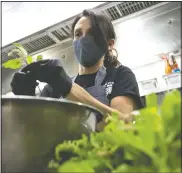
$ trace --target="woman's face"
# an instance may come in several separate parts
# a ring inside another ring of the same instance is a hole
[[[76,24],[74,30],[74,37],[73,41],[77,40],[81,37],[84,36],[90,32],[91,32],[91,22],[89,17],[86,17],[84,16],[80,18]],[[114,47],[114,43],[116,42],[112,39],[108,41],[108,50],[112,50]]]
[[[84,36],[91,31],[91,23],[89,17],[87,17],[83,16],[83,18],[82,16],[76,24],[74,30],[74,40],[76,40],[83,36]]]

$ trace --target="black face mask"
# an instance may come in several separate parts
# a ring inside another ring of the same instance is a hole
[[[88,35],[86,36],[79,38],[81,39],[76,40],[73,42],[74,46],[74,49],[76,57],[80,64],[84,66],[85,67],[90,67],[95,65],[104,55],[104,53],[95,42],[93,38],[93,36]]]

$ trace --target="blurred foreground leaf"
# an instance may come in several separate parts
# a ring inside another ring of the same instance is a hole
[[[147,107],[139,111],[139,115],[136,117],[135,124],[130,125],[130,130],[126,129],[127,126],[121,121],[118,120],[115,114],[108,119],[108,124],[102,132],[96,133],[92,133],[90,137],[84,136],[81,139],[72,141],[65,141],[57,146],[56,151],[56,156],[54,160],[55,164],[54,165],[55,171],[62,173],[65,172],[93,172],[97,173],[135,172],[181,172],[181,125],[181,116],[180,111],[181,105],[180,94],[177,90],[172,92],[167,93],[161,106],[158,106],[157,101],[157,96],[153,94],[147,97]]]
[[[22,62],[20,58],[15,58],[17,59],[13,59],[6,62],[1,65],[5,68],[13,69],[17,69],[21,68],[22,64]]]

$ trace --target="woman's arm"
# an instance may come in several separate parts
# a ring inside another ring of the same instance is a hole
[[[114,112],[119,114],[119,118],[123,120],[128,121],[130,118],[131,120],[130,109],[127,114],[125,111],[124,113],[119,110],[115,109],[104,104],[99,101],[93,97],[84,89],[75,83],[73,83],[72,88],[70,92],[67,96],[66,99],[73,101],[75,101],[87,104],[92,106],[98,109],[99,110],[106,116],[109,114],[115,113]]]
[[[91,105],[95,107],[101,111],[104,115],[111,114],[116,111],[119,115],[119,119],[125,120],[127,122],[132,120],[133,116],[131,113],[133,111],[142,108],[142,104],[141,101],[137,82],[134,73],[128,68],[124,66],[120,66],[118,70],[113,88],[110,96],[111,100],[110,107],[102,103],[93,97],[85,90],[78,85],[77,84],[73,84],[72,88],[70,93],[68,94],[67,99],[84,103]]]

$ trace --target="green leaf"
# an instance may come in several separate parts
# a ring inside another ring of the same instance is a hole
[[[18,43],[14,43],[15,46],[19,48],[23,48],[23,46],[22,45]]]
[[[154,94],[147,95],[146,98],[146,104],[148,108],[151,107],[158,107],[158,102],[157,95],[153,93]]]
[[[15,55],[19,57],[21,57],[21,55],[22,55],[20,50],[16,48],[14,49],[12,49],[8,54],[9,57],[13,57],[11,56]]]
[[[26,52],[26,48],[25,50],[24,48],[21,44],[17,43],[12,44],[15,46],[22,52],[23,58],[26,58],[28,55],[27,50]]]
[[[69,161],[65,163],[58,168],[58,172],[63,173],[70,172],[68,173],[73,172],[80,172],[84,173],[89,172],[94,172],[94,169],[85,161],[75,162],[77,161]]]
[[[168,140],[171,139],[172,141],[173,137],[171,137],[176,135],[172,135],[172,133],[175,134],[175,133],[178,134],[178,133],[181,128],[181,96],[179,91],[172,91],[174,92],[167,93],[164,98],[161,108],[161,118],[164,125],[165,132],[166,138],[168,141],[168,143],[173,142]],[[174,130],[171,130],[172,129]]]
[[[21,68],[23,64],[22,63],[21,59],[19,58],[15,58],[17,59],[13,59],[6,62],[1,65],[5,68],[13,69],[17,69]]]
[[[56,163],[61,163],[58,165],[56,164],[53,166],[58,167],[58,172],[93,172],[97,173],[116,172],[172,172],[175,170],[180,170],[181,148],[180,144],[181,142],[181,116],[180,112],[181,106],[181,95],[177,90],[166,94],[162,106],[158,106],[157,101],[157,96],[154,94],[147,96],[147,108],[141,110],[135,121],[137,121],[132,126],[134,130],[125,130],[125,124],[121,121],[118,120],[118,116],[114,114],[109,120],[109,122],[104,131],[97,133],[92,133],[88,137],[84,136],[80,139],[72,142],[70,141],[64,142],[56,147]],[[125,161],[128,159],[134,163],[132,166]],[[61,162],[61,160],[67,158],[67,161]],[[123,152],[118,152],[124,149]],[[70,157],[68,158],[68,153]]]
[[[43,59],[43,56],[42,55],[38,55],[36,59],[36,61],[39,61]]]
[[[34,61],[33,60],[32,56],[27,56],[26,60],[28,64],[30,64]]]
[[[132,172],[135,173],[137,172],[140,173],[138,172],[142,173],[146,173],[147,171],[147,173],[151,172],[151,173],[155,172],[150,166],[149,168],[145,166],[130,166],[125,164],[121,164],[120,166],[116,168],[117,169],[112,172],[115,173],[125,173],[129,172],[128,173]]]
[[[155,116],[157,115],[153,115],[153,112],[149,108],[145,110],[145,122],[144,120],[143,124],[139,124],[137,130],[138,128],[138,134],[139,132],[140,136],[144,143],[145,147],[152,150],[154,146],[155,143],[154,138],[154,134],[155,120]],[[142,111],[140,112],[144,114],[144,112]]]

